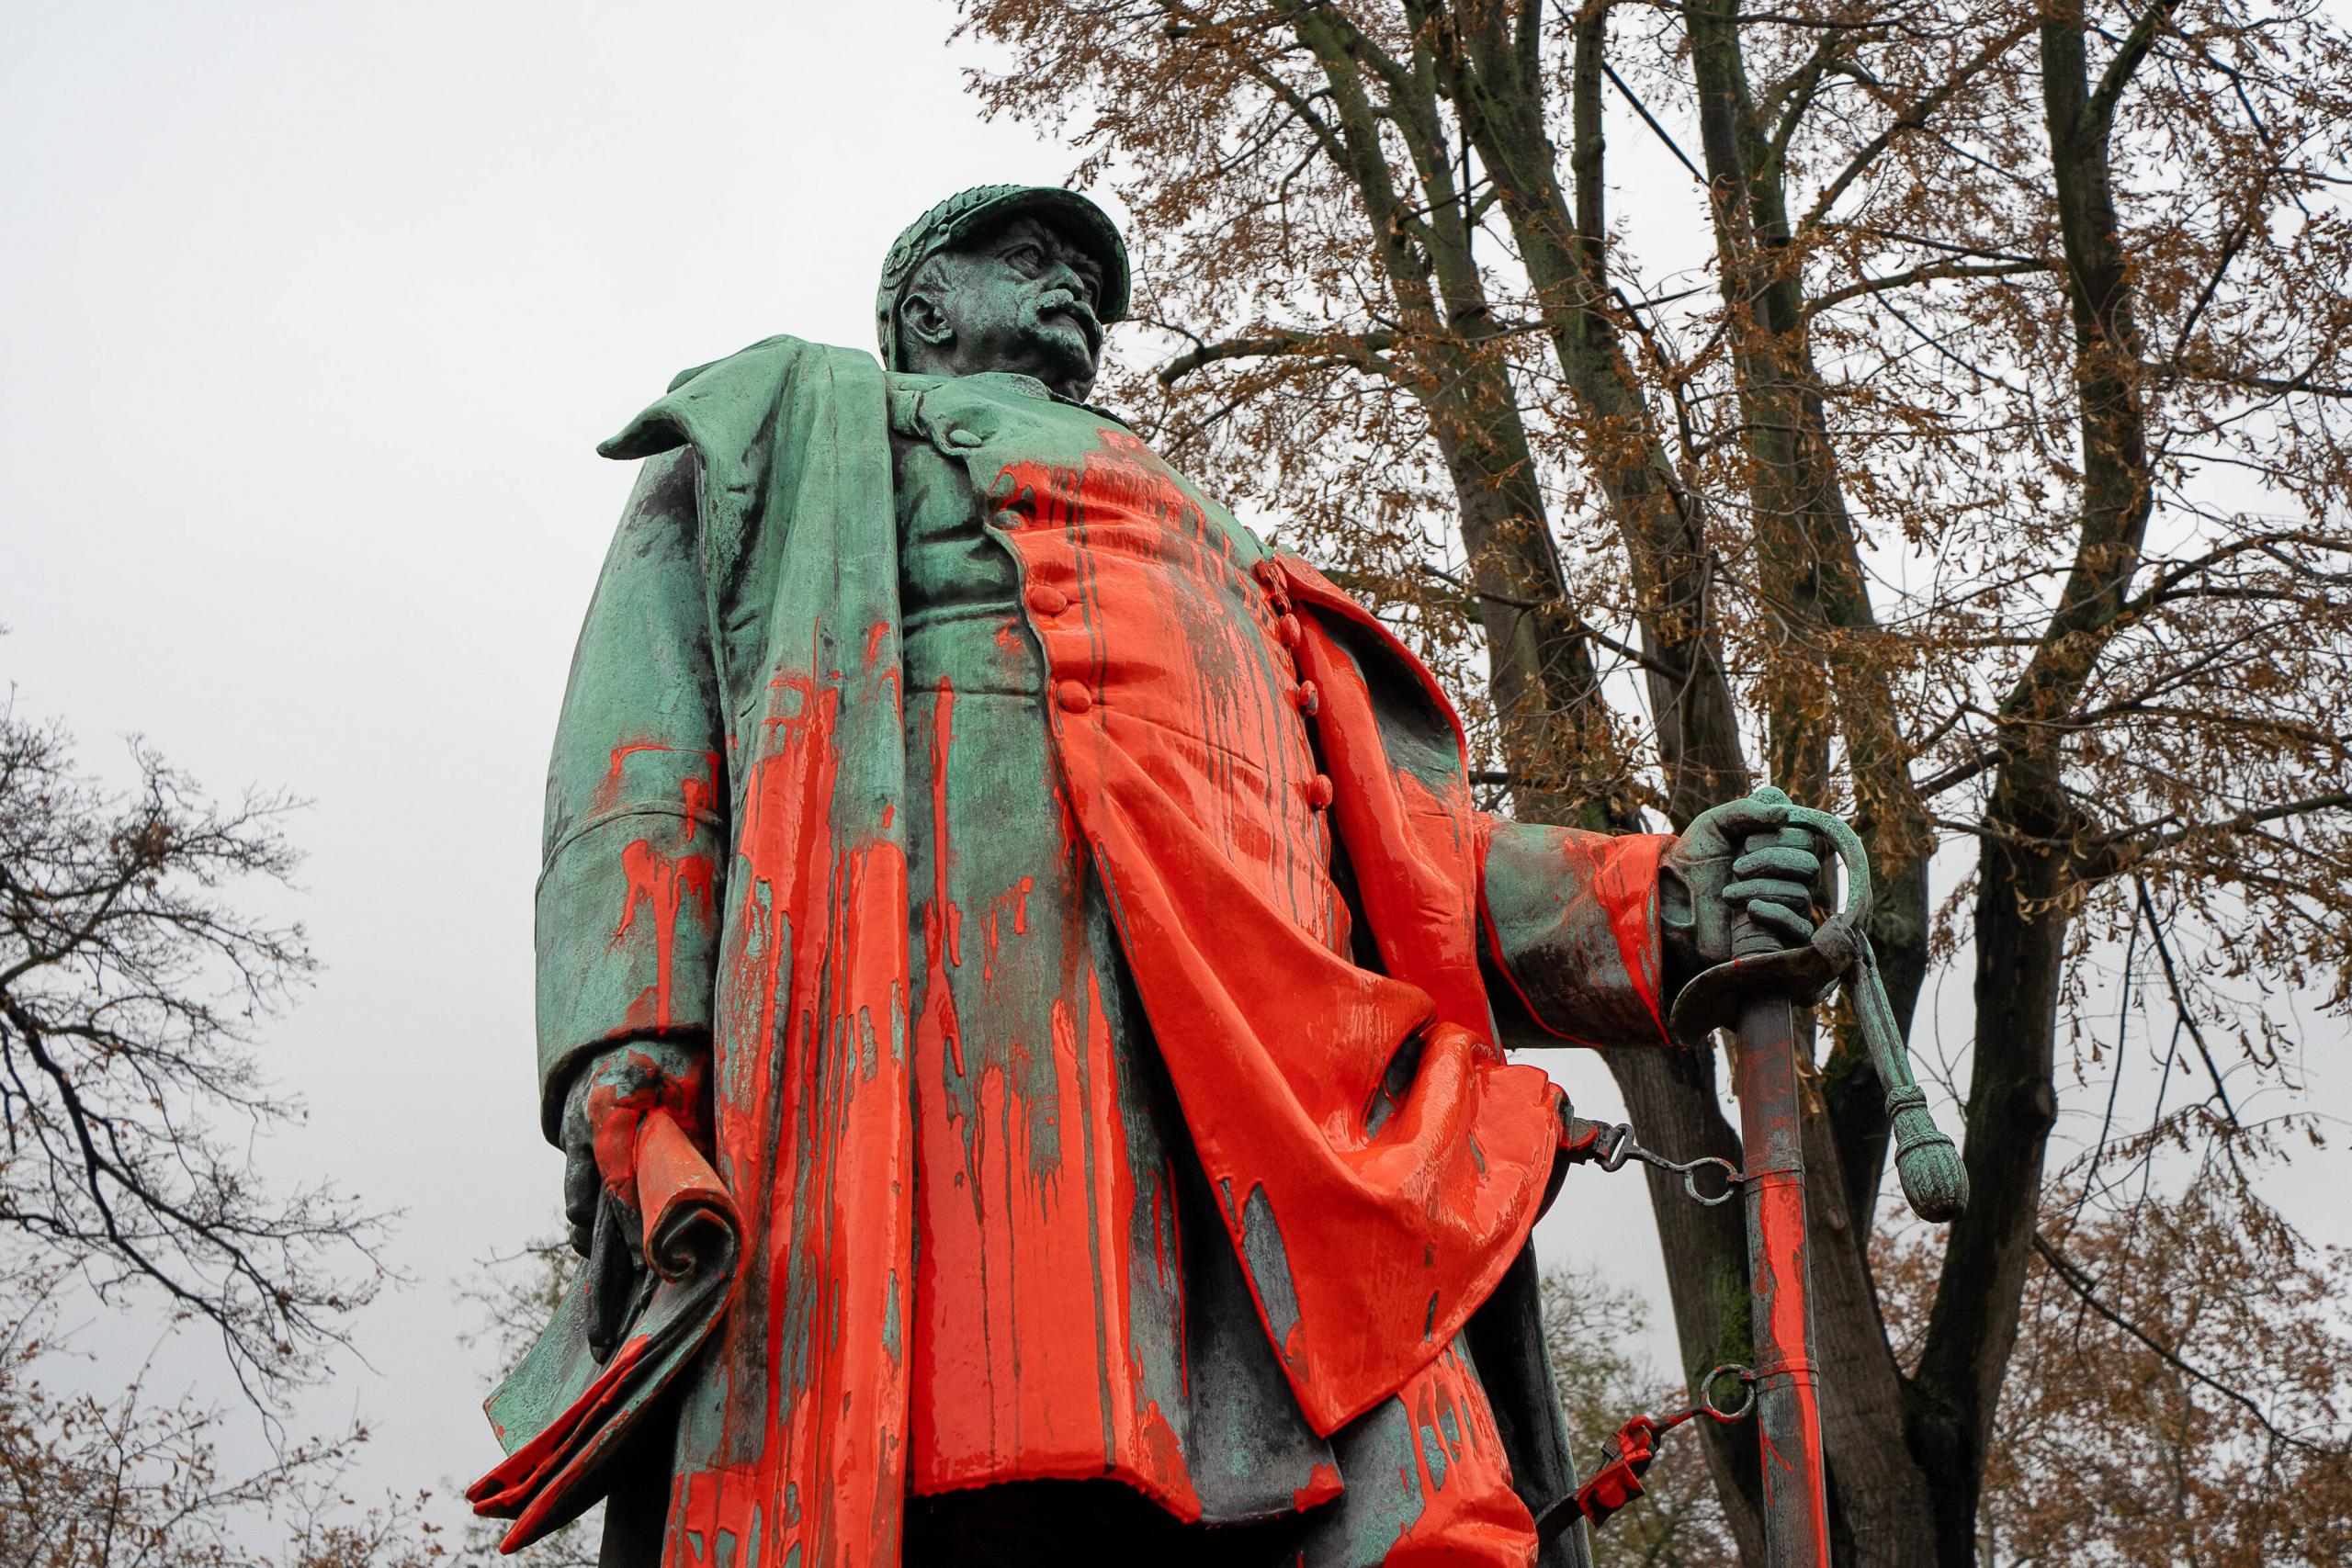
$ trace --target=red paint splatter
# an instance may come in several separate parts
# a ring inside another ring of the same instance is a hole
[[[699,817],[712,807],[716,792],[713,784],[699,776],[689,776],[681,783],[682,801],[684,812],[684,837],[687,842],[694,839]]]
[[[640,1133],[648,1117],[658,1111],[670,1117],[691,1139],[707,1136],[707,1066],[697,1053],[681,1076],[673,1077],[649,1053],[638,1049],[601,1061],[588,1092],[586,1108],[598,1167],[606,1189],[632,1207],[639,1206],[636,1163],[641,1149]]]
[[[1023,875],[1012,889],[996,897],[982,917],[983,953],[983,979],[991,981],[995,976],[1003,924],[1009,920],[1013,934],[1025,934],[1027,930],[1027,900],[1035,886],[1034,877]]]
[[[621,859],[627,902],[609,945],[619,949],[633,929],[640,903],[652,911],[656,982],[650,989],[650,1027],[658,1032],[670,1029],[673,1017],[672,985],[678,918],[682,906],[707,927],[712,920],[713,865],[707,857],[700,855],[665,856],[648,840],[639,838],[625,847]],[[642,1007],[648,998],[640,996],[639,1005]]]
[[[935,697],[929,763],[932,786],[930,852],[933,869],[933,885],[922,910],[926,982],[922,1012],[915,1023],[919,1058],[929,1045],[944,1044],[958,1078],[967,1072],[962,1045],[962,1033],[947,969],[960,964],[958,938],[960,914],[948,894],[948,869],[954,850],[949,832],[947,788],[952,761],[955,694],[952,682],[943,676]]]
[[[1156,1192],[1164,1191],[1167,1198],[1170,1239],[1169,1249],[1172,1277],[1181,1280],[1185,1257],[1181,1228],[1181,1204],[1178,1198],[1173,1160],[1171,1156],[1164,1162],[1160,1181],[1156,1186]],[[1173,1293],[1174,1312],[1173,1330],[1178,1350],[1180,1388],[1190,1394],[1189,1357],[1189,1332],[1185,1294],[1180,1290]]]
[[[611,810],[619,803],[624,779],[624,764],[630,756],[644,753],[675,753],[679,749],[660,741],[639,740],[617,745],[611,750],[607,770],[588,802],[590,813]],[[701,759],[707,777],[686,773],[681,782],[682,801],[686,814],[685,839],[692,840],[697,813],[711,810],[718,798],[718,783],[721,756],[718,751],[698,750],[685,753]]]
[[[880,669],[854,692],[787,663],[766,683],[766,707],[745,773],[720,983],[717,1167],[745,1209],[764,1222],[747,1246],[745,1294],[705,1354],[706,1375],[731,1387],[721,1429],[697,1438],[703,1451],[684,1454],[670,1516],[668,1561],[690,1563],[730,1532],[740,1560],[871,1562],[893,1561],[903,1484],[906,1396],[901,1316],[910,1307],[910,1131],[903,1049],[908,968],[906,859],[898,845],[841,822],[835,807],[865,809],[863,793],[837,789],[844,756],[874,760],[904,743]]]
[[[1414,1426],[1414,1469],[1398,1472],[1403,1485],[1418,1488],[1423,1506],[1382,1559],[1385,1568],[1459,1568],[1459,1564],[1521,1568],[1534,1560],[1538,1543],[1532,1518],[1514,1491],[1490,1405],[1460,1355],[1451,1346],[1397,1393]],[[1428,1465],[1424,1436],[1432,1436],[1449,1459],[1441,1482]],[[1448,1436],[1442,1416],[1450,1413],[1458,1436]]]

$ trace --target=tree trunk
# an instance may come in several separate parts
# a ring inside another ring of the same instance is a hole
[[[1679,483],[1608,313],[1600,94],[1603,16],[1588,10],[1577,32],[1574,96],[1576,203],[1573,214],[1557,175],[1557,152],[1544,129],[1543,80],[1532,23],[1513,35],[1497,8],[1464,7],[1446,85],[1488,173],[1530,274],[1554,348],[1588,432],[1584,450],[1614,514],[1633,567],[1651,705],[1668,787],[1668,818],[1679,829],[1707,807],[1746,793],[1747,775],[1732,694],[1706,603],[1713,572],[1697,503]],[[1690,1202],[1677,1179],[1646,1170],[1683,1366],[1688,1377],[1751,1354],[1744,1222],[1736,1205],[1705,1208]],[[1663,1051],[1609,1053],[1605,1060],[1645,1142],[1685,1157],[1738,1158],[1739,1139],[1721,1110],[1711,1057]],[[1762,1551],[1760,1456],[1752,1428],[1705,1424],[1702,1431],[1710,1471],[1744,1558],[1757,1561]]]
[[[1726,0],[1693,0],[1684,7],[1736,375],[1747,433],[1760,591],[1792,633],[1795,654],[1767,686],[1767,722],[1776,782],[1801,799],[1826,797],[1831,715],[1846,739],[1859,813],[1874,864],[1874,940],[1887,947],[1896,985],[1890,998],[1905,1030],[1924,975],[1928,830],[1914,790],[1885,671],[1864,655],[1878,635],[1853,524],[1846,508],[1804,328],[1801,276],[1792,257],[1779,147],[1758,118],[1746,71],[1736,7]],[[1885,1120],[1878,1078],[1853,1039],[1841,1039],[1833,1090],[1806,1111],[1815,1344],[1822,1368],[1822,1413],[1833,1526],[1842,1561],[1925,1567],[1934,1560],[1926,1475],[1903,1448],[1903,1384],[1871,1287],[1865,1249],[1883,1162]]]
[[[1707,807],[1745,793],[1748,780],[1733,699],[1708,604],[1713,574],[1699,503],[1680,483],[1609,314],[1599,96],[1602,40],[1597,8],[1579,26],[1575,61],[1576,208],[1573,214],[1557,175],[1558,153],[1544,129],[1544,89],[1532,27],[1514,38],[1496,8],[1465,7],[1457,48],[1442,77],[1491,177],[1537,295],[1541,315],[1586,430],[1582,451],[1611,505],[1632,565],[1649,695],[1668,792],[1666,815],[1679,829]]]
[[[1708,1369],[1726,1361],[1747,1362],[1752,1357],[1744,1211],[1736,1201],[1707,1208],[1690,1201],[1679,1177],[1645,1166],[1655,1225],[1663,1256],[1681,1362],[1693,1384]],[[1738,1162],[1739,1137],[1720,1111],[1713,1057],[1673,1049],[1608,1051],[1602,1056],[1624,1099],[1629,1118],[1645,1144],[1685,1160],[1711,1156]],[[1710,1472],[1744,1562],[1761,1562],[1763,1498],[1759,1450],[1752,1422],[1729,1426],[1700,1421]]]
[[[1363,87],[1353,36],[1337,17],[1307,5],[1287,7],[1296,34],[1318,60],[1337,108],[1346,169],[1381,240],[1375,254],[1406,316],[1403,351],[1419,369],[1407,387],[1425,409],[1457,495],[1490,664],[1490,680],[1507,763],[1521,783],[1513,792],[1514,807],[1523,818],[1618,830],[1639,823],[1629,801],[1595,797],[1574,785],[1597,773],[1623,776],[1600,697],[1598,672],[1580,617],[1572,612],[1508,366],[1483,345],[1495,332],[1438,125],[1433,83],[1425,104],[1393,89],[1385,115],[1375,110]],[[1378,131],[1383,118],[1404,134],[1427,200],[1415,211],[1396,190]]]
[[[2044,1150],[2055,1113],[2052,1054],[2067,920],[2058,908],[2063,876],[2054,786],[2030,768],[2005,769],[1990,815],[2007,832],[1984,840],[1975,915],[1974,1050],[1962,1143],[1970,1188],[1969,1209],[1952,1224],[1915,1389],[1909,1430],[1910,1449],[1925,1472],[1932,1502],[1937,1561],[1944,1568],[1969,1568],[1974,1562],[1974,1527],[1992,1421],[2016,1336],[2039,1205]]]
[[[2083,482],[2075,558],[2044,637],[1999,711],[2001,755],[1984,830],[1976,917],[1975,1038],[1964,1145],[1972,1205],[1952,1227],[1916,1383],[1910,1441],[1932,1481],[1939,1560],[1947,1568],[1970,1565],[1984,1459],[2016,1334],[2036,1226],[2047,1141],[2056,1111],[2053,1074],[2057,1003],[2075,895],[2079,816],[2064,789],[2063,766],[2048,738],[2075,705],[2112,634],[2139,562],[2152,496],[2139,378],[2141,344],[2113,199],[2108,152],[2116,101],[2173,7],[2162,2],[2145,9],[2094,88],[2090,81],[2080,0],[2052,0],[2040,31],[2043,96],[2074,335]]]

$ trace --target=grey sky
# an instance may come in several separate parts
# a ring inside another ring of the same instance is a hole
[[[559,1168],[535,1129],[529,917],[545,752],[579,616],[630,475],[592,453],[676,371],[776,332],[866,345],[877,262],[899,226],[943,194],[987,179],[1062,180],[1073,155],[1015,127],[979,124],[942,40],[953,12],[933,0],[616,3],[30,5],[0,10],[0,667],[26,712],[66,715],[93,762],[113,764],[119,733],[140,730],[218,792],[258,781],[315,799],[292,829],[311,855],[298,908],[327,967],[322,985],[266,1038],[270,1066],[311,1105],[311,1125],[265,1150],[266,1167],[288,1183],[323,1175],[406,1213],[393,1254],[420,1281],[370,1311],[358,1330],[369,1359],[312,1404],[322,1422],[360,1409],[379,1430],[362,1483],[407,1489],[476,1473],[497,1456],[477,1407],[491,1369],[454,1341],[471,1315],[450,1293],[473,1259],[550,1224]],[[1660,1283],[1640,1181],[1589,1174],[1544,1227],[1544,1245]],[[1588,1111],[1616,1113],[1599,1065],[1564,1053],[1563,1073]],[[218,1367],[199,1355],[186,1364],[220,1392]]]

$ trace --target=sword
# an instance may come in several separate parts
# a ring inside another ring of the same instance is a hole
[[[1732,921],[1730,960],[1692,978],[1676,1000],[1669,1024],[1675,1038],[1699,1047],[1713,1028],[1733,1026],[1738,1038],[1734,1087],[1739,1100],[1750,1276],[1754,1385],[1763,1470],[1768,1568],[1829,1568],[1828,1530],[1810,1311],[1795,1005],[1817,999],[1834,979],[1844,979],[1865,1046],[1883,1085],[1901,1185],[1913,1210],[1930,1221],[1950,1220],[1966,1206],[1967,1179],[1956,1145],[1936,1127],[1916,1082],[1864,931],[1871,908],[1868,855],[1852,829],[1834,816],[1792,805],[1783,793],[1767,786],[1751,798],[1788,808],[1788,828],[1750,837],[1743,847],[1750,852],[1780,844],[1810,847],[1805,829],[1828,840],[1843,866],[1847,897],[1843,909],[1817,928],[1810,946],[1783,950],[1744,909]]]

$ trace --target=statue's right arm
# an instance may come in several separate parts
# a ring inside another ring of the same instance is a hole
[[[698,1122],[709,1048],[721,880],[728,865],[725,733],[699,558],[692,456],[681,450],[646,460],[604,566],[580,636],[549,765],[541,872],[536,902],[537,1046],[543,1133],[567,1153],[566,1205],[576,1228],[594,1213],[595,1123],[632,1099],[674,1099],[689,1122]]]
[[[1589,1046],[1607,1047],[1666,1043],[1665,1006],[1670,999],[1670,956],[1661,910],[1659,865],[1674,840],[1664,835],[1598,833],[1577,829],[1481,818],[1478,894],[1482,941],[1490,973],[1489,992],[1505,1030],[1523,1041],[1540,1034]]]

